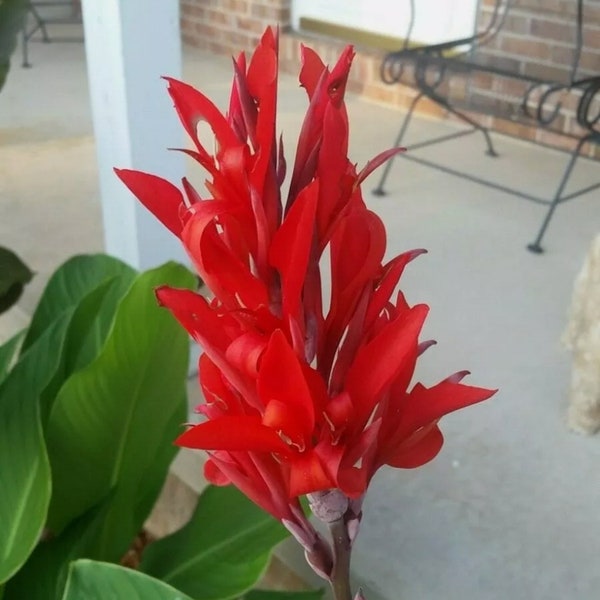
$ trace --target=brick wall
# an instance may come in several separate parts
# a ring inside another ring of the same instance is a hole
[[[488,62],[506,67],[531,77],[560,82],[569,82],[575,55],[575,44],[577,0],[514,0],[509,16],[499,33],[485,49],[484,55]],[[577,79],[600,74],[600,0],[584,0],[583,27],[583,45],[577,73]],[[471,87],[472,101],[504,103],[517,106],[527,90],[528,84],[496,77],[488,77],[486,81],[475,81]],[[572,147],[572,141],[543,129],[533,129],[495,118],[491,124],[495,129],[553,145]],[[565,133],[578,135],[582,132],[575,119],[575,111],[580,94],[577,90],[555,96],[563,104],[554,125]],[[482,0],[480,26],[484,27],[491,16],[494,0]],[[538,94],[532,93],[530,105],[532,109],[537,107]],[[600,97],[593,109],[597,115],[600,111]]]
[[[306,43],[315,49],[327,64],[333,63],[346,43],[335,40],[304,36],[291,31],[291,0],[181,0],[182,38],[185,43],[218,53],[231,55],[253,49],[266,25],[280,24],[280,61],[283,71],[298,72],[300,42]],[[572,55],[572,35],[576,0],[514,0],[514,5],[501,33],[486,52],[489,60],[541,77],[566,78]],[[380,81],[378,73],[383,51],[367,48],[358,48],[348,88],[373,100],[406,108],[417,93],[407,86],[387,86]],[[456,78],[450,82],[453,92],[471,102],[496,102],[500,108],[517,105],[525,90],[525,86],[514,81],[482,75],[470,82]],[[600,0],[585,0],[584,50],[580,62],[582,75],[600,73]],[[485,117],[485,124],[504,133],[560,147],[572,147],[573,141],[548,131],[523,125],[507,119]],[[565,132],[574,133],[578,132],[574,117],[576,98],[564,98],[559,124]],[[445,112],[436,105],[424,99],[418,106],[419,113],[443,117]],[[481,0],[480,26],[489,16],[494,0]],[[585,149],[585,154],[600,156],[598,148]]]
[[[289,28],[291,13],[291,0],[181,0],[181,28],[183,42],[191,45],[218,53],[232,55],[251,50],[266,27],[271,24],[278,23],[283,31]]]

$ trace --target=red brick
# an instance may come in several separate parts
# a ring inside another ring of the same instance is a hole
[[[550,44],[542,41],[536,40],[526,37],[520,37],[509,35],[504,35],[501,41],[501,49],[510,54],[533,59],[548,60],[550,57]]]
[[[206,11],[206,21],[216,25],[220,26],[229,27],[232,23],[232,19],[231,15],[226,12],[219,10],[210,9]]]
[[[291,16],[291,12],[289,8],[278,6],[271,6],[255,3],[257,2],[252,2],[250,9],[251,15],[273,22],[281,22],[286,23],[290,21]]]
[[[219,0],[219,4],[223,10],[228,11],[235,13],[242,14],[247,14],[249,11],[249,2],[246,0]]]
[[[562,43],[574,43],[576,31],[575,23],[570,19],[567,21],[558,21],[535,17],[531,21],[531,27],[530,31],[533,36],[542,40],[553,40]]]
[[[570,71],[567,67],[555,66],[550,64],[536,63],[529,63],[524,65],[524,73],[529,76],[537,78],[544,81],[553,82],[564,83],[568,82],[570,75]]]
[[[264,23],[257,19],[250,17],[236,17],[235,23],[238,30],[260,34],[264,31]]]

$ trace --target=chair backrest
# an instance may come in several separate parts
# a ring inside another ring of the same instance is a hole
[[[504,20],[496,35],[479,48],[481,59],[506,69],[534,78],[569,85],[581,78],[595,76],[600,73],[600,6],[589,0],[511,0]],[[489,0],[482,0],[481,12],[485,20],[490,12]]]

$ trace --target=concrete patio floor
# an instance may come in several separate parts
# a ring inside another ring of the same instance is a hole
[[[559,208],[545,240],[546,254],[537,257],[525,251],[541,222],[544,207],[400,159],[392,169],[386,198],[370,195],[376,175],[365,186],[365,200],[387,223],[389,255],[420,246],[430,251],[411,265],[401,284],[410,303],[427,302],[432,308],[423,337],[439,340],[421,359],[418,377],[428,385],[457,370],[469,368],[471,383],[501,389],[491,401],[443,419],[446,445],[437,460],[416,472],[385,469],[375,477],[365,507],[365,517],[353,558],[353,577],[365,587],[368,600],[594,600],[600,597],[600,436],[585,439],[567,431],[564,417],[571,359],[560,344],[574,279],[593,235],[600,229],[600,193],[592,192]],[[50,273],[73,253],[101,251],[103,243],[93,139],[82,44],[31,44],[32,69],[21,69],[17,55],[7,85],[0,95],[0,243],[16,250],[37,273],[16,310],[0,318],[0,336],[31,312]],[[486,158],[480,138],[471,136],[424,152],[455,166],[461,165],[481,175],[549,194],[562,172],[567,155],[496,135],[500,159]],[[390,145],[402,114],[350,95],[351,156],[359,165]],[[184,76],[223,106],[230,80],[230,60],[185,48]],[[306,102],[294,79],[286,76],[281,80],[279,124],[292,151]],[[455,125],[417,119],[406,142],[451,129]],[[572,185],[588,185],[600,176],[599,163],[580,160]],[[195,169],[190,178],[201,182],[203,175]]]

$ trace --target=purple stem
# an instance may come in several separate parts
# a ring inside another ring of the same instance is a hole
[[[330,582],[335,600],[352,600],[352,595],[350,585],[350,571],[351,549],[351,543],[343,517],[330,523],[329,526],[333,542],[334,562]]]

